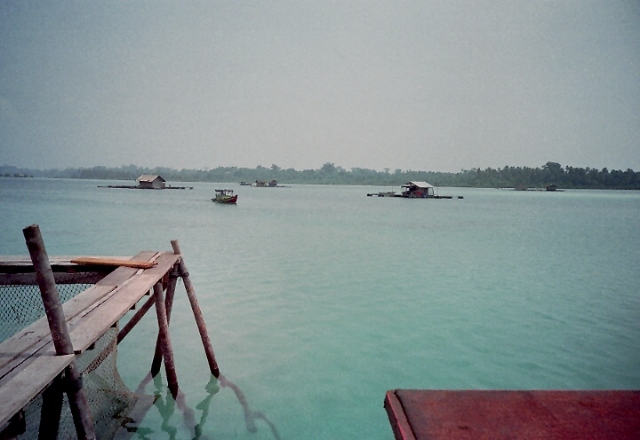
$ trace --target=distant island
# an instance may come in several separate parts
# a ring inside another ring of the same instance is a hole
[[[348,170],[328,162],[318,169],[307,169],[300,171],[291,168],[285,169],[273,164],[270,168],[259,166],[255,168],[219,167],[212,169],[175,169],[163,167],[150,168],[131,165],[112,168],[101,166],[86,168],[74,168],[41,170],[21,169],[8,165],[0,166],[0,177],[33,177],[120,180],[133,181],[139,176],[144,174],[160,175],[168,181],[189,182],[207,182],[276,181],[289,184],[320,184],[398,186],[411,181],[426,181],[435,186],[446,187],[507,188],[546,187],[550,185],[565,189],[605,189],[640,190],[640,173],[630,169],[626,171],[565,166],[555,162],[548,162],[538,168],[506,166],[500,169],[493,168],[464,170],[456,173],[446,172],[399,170],[401,169],[379,171],[362,168],[352,168]]]

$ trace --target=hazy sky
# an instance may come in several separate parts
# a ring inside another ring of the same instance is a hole
[[[203,169],[225,166],[316,169],[328,162],[347,168],[455,171],[477,167],[540,166],[551,160],[569,166],[640,170],[640,0],[413,0],[107,1],[57,1],[5,0],[0,3],[0,164],[37,168],[137,165]]]

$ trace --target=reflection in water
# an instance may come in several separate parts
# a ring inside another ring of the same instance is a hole
[[[281,440],[276,426],[261,412],[256,412],[251,410],[244,394],[239,387],[227,379],[224,375],[220,375],[219,379],[222,386],[231,388],[234,392],[243,409],[245,418],[246,427],[249,432],[256,432],[257,428],[255,424],[255,420],[258,419],[264,420],[270,428],[275,439]]]
[[[184,425],[190,433],[191,438],[195,440],[207,440],[203,432],[209,413],[212,398],[220,389],[218,383],[223,387],[231,388],[236,396],[243,410],[247,430],[252,433],[257,432],[256,420],[262,420],[268,425],[275,440],[280,440],[280,436],[276,427],[266,416],[263,412],[252,410],[242,390],[235,384],[222,375],[217,380],[212,374],[205,388],[207,396],[194,407],[201,412],[200,420],[196,423],[194,410],[187,405],[185,395],[179,389],[175,397],[167,388],[165,398],[161,396],[164,388],[160,374],[153,378],[150,372],[141,382],[136,390],[136,394],[143,394],[148,383],[153,379],[155,387],[155,397],[154,404],[162,418],[161,431],[166,432],[171,440],[175,440],[178,430],[176,426],[170,421],[175,412],[176,405],[182,414]],[[128,428],[128,430],[135,431],[137,438],[152,440],[154,431],[149,428],[140,427],[136,428]]]

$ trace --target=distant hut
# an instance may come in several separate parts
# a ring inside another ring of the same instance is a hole
[[[166,180],[158,175],[142,175],[135,180],[138,184],[139,188],[146,189],[164,189]]]
[[[546,186],[546,191],[557,191],[557,185],[553,184]]]
[[[272,180],[268,182],[266,181],[260,180],[256,180],[255,185],[257,187],[277,187],[277,182],[276,180]]]
[[[415,182],[413,181],[401,186],[406,189],[402,193],[402,197],[415,198],[428,198],[434,196],[434,186],[424,181],[420,182]]]

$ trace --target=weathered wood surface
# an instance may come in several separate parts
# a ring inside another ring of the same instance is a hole
[[[0,379],[13,368],[17,367],[21,361],[29,357],[31,353],[35,352],[51,341],[51,336],[46,318],[44,317],[14,335],[0,344]],[[113,293],[119,287],[126,285],[136,273],[143,270],[131,268],[121,267],[112,272],[96,284],[65,303],[63,307],[67,322],[74,318],[83,311],[106,296]],[[146,258],[150,260],[156,258],[160,254],[156,252],[141,252],[134,257],[136,260]]]
[[[63,309],[75,353],[82,353],[121,318],[169,272],[179,259],[179,254],[144,251],[132,258],[137,261],[149,261],[157,263],[151,269],[141,269],[126,267],[118,267],[97,283],[65,303]],[[0,427],[33,398],[44,390],[49,383],[73,361],[74,355],[56,357],[47,320],[43,317],[0,344],[0,406],[1,410]],[[20,387],[25,389],[19,392],[14,390]]]
[[[11,419],[11,417],[47,387],[52,380],[74,360],[74,355],[56,356],[52,349],[47,351],[43,351],[40,356],[36,355],[32,356],[33,360],[20,371],[20,373],[7,378],[0,381],[0,421],[0,428]]]

